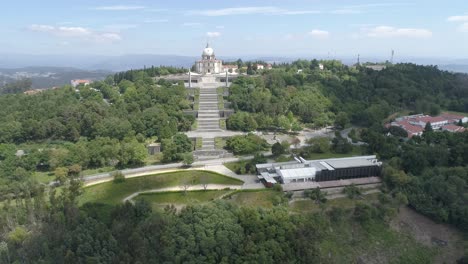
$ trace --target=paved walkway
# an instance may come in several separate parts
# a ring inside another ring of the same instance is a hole
[[[194,185],[189,187],[186,191],[205,190],[223,190],[228,188],[232,190],[237,190],[241,189],[241,185],[225,185],[211,184],[207,184],[206,188],[202,185]],[[156,189],[142,191],[136,192],[124,198],[123,201],[124,202],[131,200],[141,194],[147,193],[151,193],[172,192],[177,192],[184,191],[184,188],[180,186],[174,186],[176,187],[172,187]]]

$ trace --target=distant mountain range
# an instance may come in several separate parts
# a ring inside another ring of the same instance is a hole
[[[193,56],[166,55],[144,54],[132,54],[117,56],[87,55],[35,55],[13,54],[0,54],[0,85],[22,78],[31,78],[33,82],[33,88],[47,88],[69,84],[71,79],[87,79],[98,80],[103,79],[110,74],[114,72],[132,69],[139,69],[144,67],[157,66],[191,67],[199,57]],[[461,59],[457,60],[451,59],[429,58],[408,58],[396,62],[411,62],[428,65],[438,65],[440,69],[451,71],[468,73],[468,59]],[[312,56],[246,56],[241,58],[244,60],[257,60],[280,63],[290,62],[300,58],[307,59],[312,59]],[[374,57],[362,58],[361,62],[369,61],[372,62],[385,61],[385,59]],[[350,65],[356,62],[356,58],[346,57],[344,58],[337,58]],[[220,59],[231,61],[237,60],[239,57],[220,57]],[[328,59],[324,57],[317,57],[317,59]]]
[[[23,67],[25,68],[5,69],[0,68],[0,86],[17,80],[27,78],[32,80],[32,89],[47,88],[51,88],[57,86],[62,86],[66,84],[70,84],[71,79],[79,79],[102,80],[113,72],[100,70],[90,71],[67,67]]]

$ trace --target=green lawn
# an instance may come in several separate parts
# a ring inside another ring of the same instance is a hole
[[[248,191],[239,191],[229,196],[225,197],[226,200],[237,205],[242,206],[260,207],[269,208],[273,207],[273,205],[277,196],[283,196],[283,192],[277,192],[270,189],[264,189],[266,190]]]
[[[226,128],[226,119],[221,119],[220,118],[219,123],[220,128],[225,130]]]
[[[225,145],[226,145],[226,141],[225,139],[221,137],[217,137],[216,139],[215,137],[215,148],[218,149],[224,149]]]
[[[227,185],[241,185],[242,181],[212,172],[195,170],[191,170],[189,171],[180,171],[133,178],[126,179],[126,181],[122,183],[118,183],[108,182],[91,186],[84,188],[84,192],[79,201],[81,205],[88,202],[97,202],[109,204],[118,204],[126,197],[136,192],[140,191],[163,188],[169,187],[180,186],[182,182],[189,181],[195,185],[200,184],[201,176],[205,177],[208,183]]]
[[[185,204],[183,205],[192,204],[197,204],[214,200],[232,191],[233,190],[209,190],[205,191],[201,190],[202,191],[188,191],[187,193],[181,192],[171,192],[153,193],[149,193],[141,194],[134,199],[143,199],[149,202],[153,205],[170,204]]]

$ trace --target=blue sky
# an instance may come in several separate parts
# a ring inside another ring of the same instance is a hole
[[[87,54],[116,55],[142,53],[189,55],[199,55],[207,40],[211,42],[217,55],[226,56],[274,55],[281,56],[354,56],[359,53],[363,56],[387,56],[393,48],[399,57],[429,57],[468,58],[468,0],[448,0],[444,1],[426,0],[393,1],[361,0],[353,1],[321,0],[253,1],[249,0],[223,1],[144,1],[43,0],[16,0],[1,2],[0,29],[0,53],[51,54]]]

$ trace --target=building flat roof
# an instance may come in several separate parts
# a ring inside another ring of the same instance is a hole
[[[359,167],[372,166],[376,165],[375,163],[368,159],[361,158],[359,159],[344,159],[330,160],[326,162],[331,166],[336,169],[344,168]]]
[[[279,171],[279,175],[284,179],[293,179],[300,178],[313,177],[314,179],[316,172],[316,168],[310,167],[306,167],[304,168],[284,169],[280,169]]]

